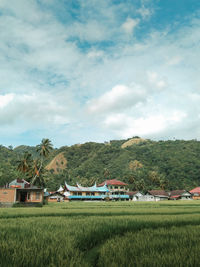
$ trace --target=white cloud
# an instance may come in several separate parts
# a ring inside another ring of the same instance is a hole
[[[170,32],[170,26],[162,31],[157,31],[152,28],[142,32],[145,28],[143,23],[147,23],[153,11],[149,7],[147,1],[138,9],[133,5],[111,5],[109,1],[80,1],[81,11],[72,18],[70,14],[70,9],[65,9],[59,17],[49,8],[41,8],[37,1],[32,0],[28,1],[22,0],[16,5],[14,0],[9,1],[1,0],[0,5],[1,11],[0,28],[5,29],[0,32],[0,60],[3,67],[0,71],[0,138],[3,131],[16,132],[18,134],[35,129],[36,133],[40,133],[41,129],[45,132],[49,132],[61,143],[65,144],[70,131],[70,142],[79,142],[80,137],[82,141],[90,136],[91,140],[98,140],[131,135],[162,136],[172,136],[175,132],[184,138],[195,138],[200,132],[199,120],[200,108],[196,96],[200,94],[200,80],[198,71],[200,58],[199,44],[200,36],[200,19],[190,20],[190,26],[184,26],[179,30]],[[132,34],[139,25],[141,30],[141,41],[137,40],[137,31]],[[62,3],[58,3],[59,10],[62,10]],[[70,123],[70,129],[65,125]]]
[[[122,29],[128,34],[132,34],[134,30],[139,23],[139,19],[137,19],[127,18],[126,20],[122,25]]]
[[[152,84],[154,86],[155,86],[160,89],[164,89],[167,85],[167,83],[164,79],[160,79],[158,73],[152,71],[148,71],[147,73],[148,79],[151,85]]]
[[[89,41],[91,42],[102,41],[108,38],[108,37],[110,33],[105,27],[103,24],[96,21],[89,21],[86,23],[75,23],[71,26],[69,27],[68,32],[69,35],[74,37],[78,37],[81,41]]]
[[[133,84],[132,86],[118,85],[114,87],[109,91],[108,91],[98,98],[93,100],[88,103],[88,111],[91,113],[101,113],[117,111],[121,109],[125,109],[128,107],[132,106],[141,101],[145,99],[146,93],[146,91],[141,87],[137,85]]]
[[[65,125],[63,124],[69,123],[69,119],[67,115],[68,113],[69,106],[59,105],[60,98],[56,96],[52,96],[47,93],[40,93],[36,94],[15,94],[3,96],[4,97],[0,96],[0,100],[2,99],[7,101],[1,102],[5,104],[1,106],[0,120],[0,124],[8,125],[11,124],[19,123],[19,121],[23,121],[28,127],[33,128],[36,126],[44,127],[50,124],[51,126],[58,124]]]
[[[153,14],[153,10],[149,8],[145,8],[145,7],[143,4],[142,7],[137,10],[137,11],[141,16],[143,19],[147,19],[148,18]]]
[[[0,107],[1,109],[5,107],[13,100],[14,96],[13,94],[8,94],[4,95],[0,95]]]
[[[178,55],[172,57],[168,59],[167,58],[167,63],[166,64],[170,66],[177,65],[180,63],[181,63],[182,59],[182,57]]]
[[[173,111],[168,114],[161,114],[147,115],[142,117],[136,118],[130,116],[126,114],[122,114],[112,115],[107,117],[104,122],[105,126],[109,129],[116,131],[117,135],[122,137],[125,138],[136,135],[143,136],[145,137],[154,134],[161,133],[169,127],[171,127],[177,125],[177,123],[181,123],[183,119],[187,116],[184,112],[180,111]]]

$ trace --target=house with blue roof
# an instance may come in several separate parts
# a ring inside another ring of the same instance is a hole
[[[121,182],[116,180],[112,180],[113,182],[117,181],[117,184],[116,184],[114,189],[110,187],[109,181],[102,184],[97,186],[96,183],[93,186],[89,187],[84,187],[77,183],[77,185],[76,186],[72,186],[68,184],[67,185],[66,181],[64,187],[60,186],[60,187],[56,192],[63,195],[65,200],[69,201],[74,200],[125,200],[129,200],[129,195],[128,195],[126,190],[124,190],[124,186],[125,184]],[[54,196],[55,198],[55,194],[54,192]],[[53,199],[53,194],[52,197]]]
[[[71,200],[103,200],[107,197],[108,197],[109,190],[106,185],[99,187],[97,187],[96,182],[93,186],[89,187],[84,187],[77,183],[77,186],[72,186],[66,183],[65,184],[65,185],[62,192],[65,196],[66,199]]]

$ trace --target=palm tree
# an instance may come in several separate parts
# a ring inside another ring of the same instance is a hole
[[[41,144],[37,145],[36,149],[40,156],[41,158],[40,165],[38,168],[38,161],[35,161],[35,167],[34,165],[35,174],[32,180],[32,184],[34,184],[37,178],[40,178],[37,180],[41,180],[42,178],[40,177],[41,171],[43,164],[44,158],[48,157],[53,148],[53,146],[50,140],[48,139],[42,139]],[[44,185],[44,182],[43,183]]]
[[[18,170],[23,173],[25,174],[29,173],[33,160],[32,162],[32,156],[29,152],[25,152],[22,159],[18,160],[17,163],[18,164],[17,169]]]
[[[46,158],[49,155],[53,148],[53,146],[50,140],[48,139],[44,139],[46,138],[42,139],[41,144],[37,145],[36,149],[39,153],[42,158]]]
[[[39,159],[37,159],[33,160],[33,162],[32,167],[30,171],[32,175],[32,176],[33,177],[31,182],[33,185],[33,183],[44,187],[44,180],[43,173],[44,169],[45,168],[41,167],[41,163]]]

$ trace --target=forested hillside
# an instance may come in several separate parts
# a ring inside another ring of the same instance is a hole
[[[58,186],[66,181],[71,184],[78,182],[83,185],[91,185],[96,181],[97,183],[107,179],[119,179],[128,183],[131,190],[142,190],[162,188],[167,190],[172,189],[191,189],[196,186],[200,185],[200,142],[195,140],[187,141],[180,140],[170,141],[158,141],[158,142],[136,138],[125,140],[115,140],[105,143],[98,143],[90,142],[80,145],[74,145],[70,147],[65,146],[58,149],[54,149],[45,162],[46,167],[45,176],[46,186],[51,190],[55,190]],[[21,146],[14,149],[0,146],[0,184],[1,186],[17,177],[22,177],[22,174],[17,171],[17,161],[26,150],[36,156],[36,149],[33,147]]]

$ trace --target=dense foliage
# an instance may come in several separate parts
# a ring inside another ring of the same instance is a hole
[[[168,190],[173,189],[191,189],[196,186],[200,186],[200,142],[195,140],[187,141],[180,140],[170,141],[154,141],[148,140],[133,144],[124,148],[120,147],[128,140],[114,140],[106,143],[98,143],[90,142],[80,145],[74,145],[70,147],[65,146],[58,149],[54,149],[44,163],[44,165],[50,163],[55,156],[62,152],[67,160],[67,166],[64,168],[51,169],[44,174],[47,187],[51,190],[55,190],[58,186],[66,181],[72,184],[78,182],[83,185],[91,185],[96,181],[97,183],[107,179],[119,179],[128,183],[131,190],[138,190],[158,189],[160,188]],[[27,151],[36,156],[37,152],[35,147],[29,147],[21,146],[13,149],[0,146],[0,185],[22,175],[17,171],[16,166],[17,159],[21,158],[23,153]]]

